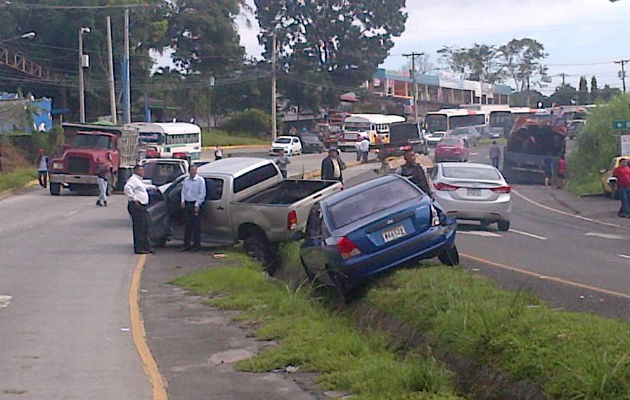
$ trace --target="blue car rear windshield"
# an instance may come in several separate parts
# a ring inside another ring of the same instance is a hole
[[[328,209],[332,218],[334,229],[338,229],[357,221],[368,216],[405,202],[422,196],[420,192],[407,182],[397,180],[368,189],[333,205]]]

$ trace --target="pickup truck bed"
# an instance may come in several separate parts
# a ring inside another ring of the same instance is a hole
[[[334,184],[334,182],[325,181],[285,180],[277,184],[251,196],[243,200],[241,203],[278,205],[288,205],[298,201],[307,197]]]

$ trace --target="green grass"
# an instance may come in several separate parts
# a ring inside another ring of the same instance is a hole
[[[579,196],[590,194],[602,193],[601,175],[594,173],[578,176],[580,177],[570,175],[568,181],[568,189],[573,193]]]
[[[223,146],[246,145],[268,145],[270,141],[247,135],[243,133],[236,134],[232,134],[222,130],[213,128],[210,131],[204,130],[202,134],[202,146],[214,146],[218,145]]]
[[[466,356],[515,380],[525,379],[541,387],[550,399],[594,399],[609,400],[629,398],[630,362],[630,325],[624,322],[598,317],[590,314],[559,311],[547,307],[527,293],[516,293],[498,289],[489,279],[472,275],[460,269],[432,267],[420,269],[398,271],[382,285],[369,291],[364,301],[371,307],[401,319],[425,334],[436,351],[454,352]]]
[[[492,144],[492,141],[496,141],[498,146],[503,146],[507,145],[507,139],[505,138],[492,139],[488,138],[484,138],[479,140],[479,145],[488,145]]]
[[[2,192],[10,189],[19,188],[25,185],[29,182],[37,178],[37,171],[33,168],[18,168],[13,171],[9,173],[0,174],[0,192]]]
[[[299,367],[302,372],[319,372],[317,382],[326,390],[345,390],[354,394],[356,399],[430,399],[434,400],[461,399],[454,392],[451,382],[452,375],[445,367],[430,356],[408,353],[404,358],[398,355],[381,333],[359,333],[349,320],[332,312],[313,297],[312,288],[302,285],[292,288],[264,275],[260,266],[239,253],[229,253],[228,258],[231,264],[178,279],[174,282],[199,294],[210,294],[214,296],[210,303],[221,308],[242,311],[238,319],[250,321],[256,324],[255,335],[262,340],[276,340],[280,343],[273,348],[236,365],[239,370],[254,372],[268,371],[292,365]]]

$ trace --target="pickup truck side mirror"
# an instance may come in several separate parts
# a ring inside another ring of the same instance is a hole
[[[294,241],[299,241],[305,239],[305,233],[299,230],[292,234],[291,239]]]
[[[605,169],[600,169],[600,174],[603,174],[607,172],[607,170]]]

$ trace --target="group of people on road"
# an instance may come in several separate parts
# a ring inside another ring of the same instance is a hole
[[[356,161],[360,161],[363,163],[368,163],[368,158],[370,147],[370,139],[366,136],[362,136],[360,140],[355,143],[356,157]]]

